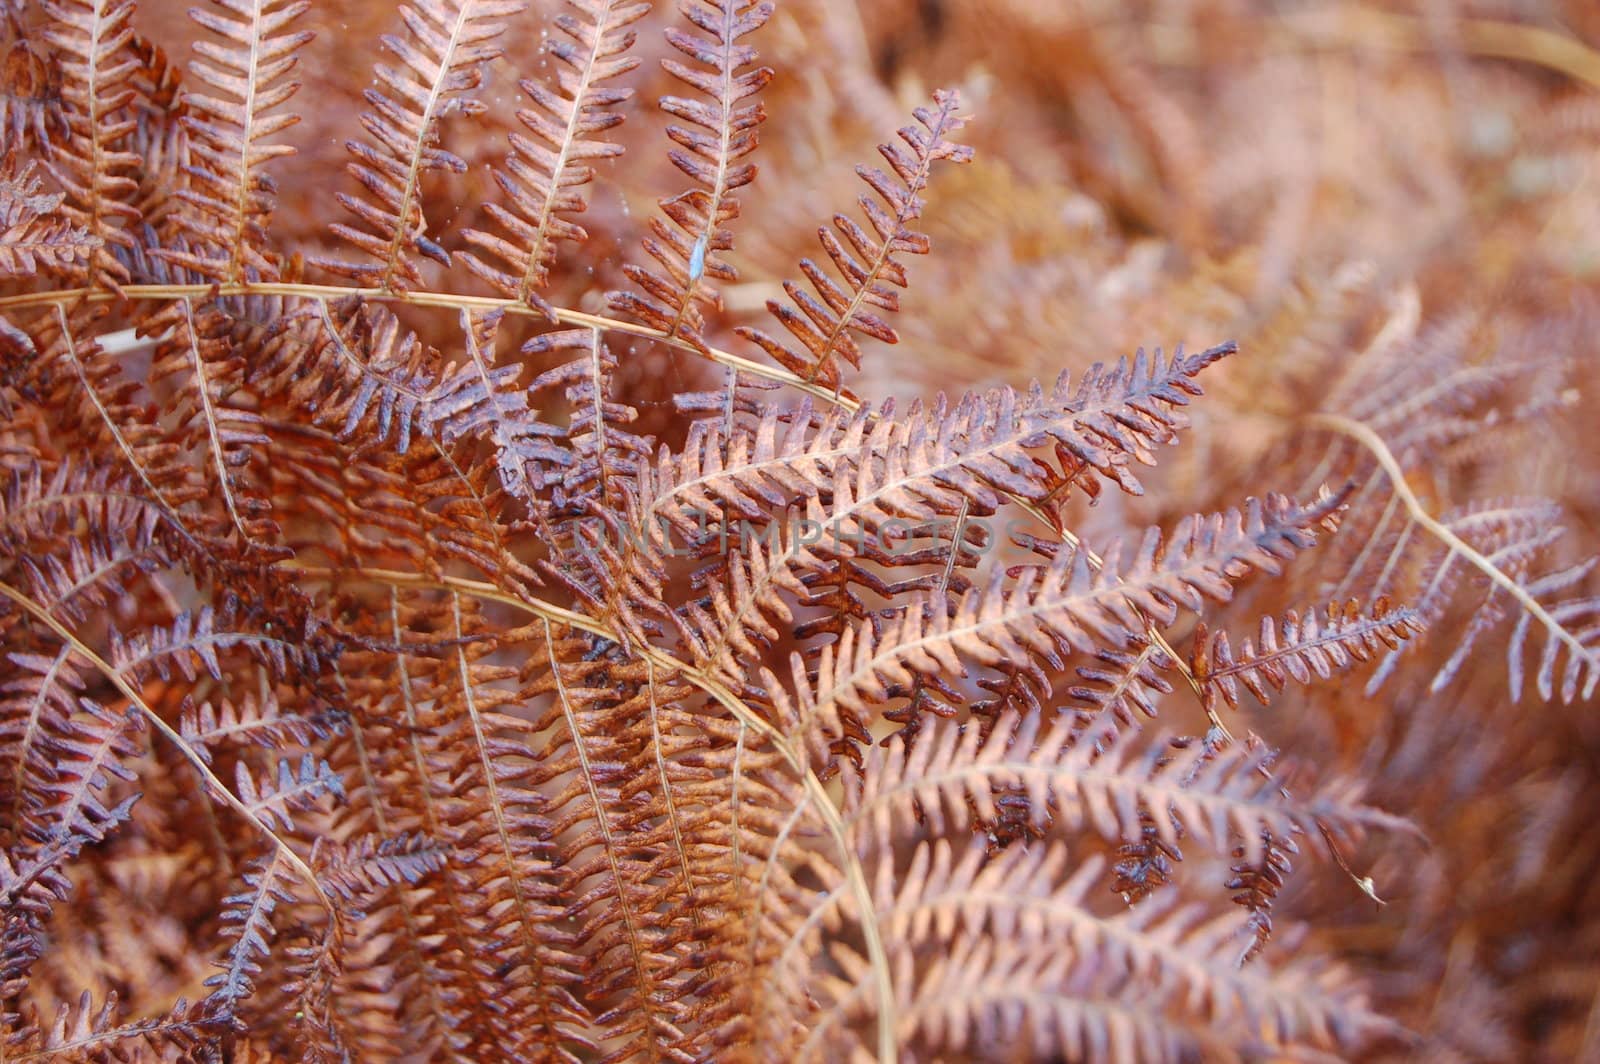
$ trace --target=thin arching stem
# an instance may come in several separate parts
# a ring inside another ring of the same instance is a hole
[[[314,871],[294,850],[223,784],[206,762],[180,734],[155,711],[119,670],[97,653],[30,596],[4,582],[0,582],[0,595],[15,603],[33,618],[46,626],[79,656],[104,675],[156,730],[172,743],[205,782],[209,791],[248,821],[282,853],[285,859],[309,884],[320,903],[331,913],[335,912],[334,906],[323,890]]]

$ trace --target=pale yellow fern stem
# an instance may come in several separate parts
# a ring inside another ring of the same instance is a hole
[[[546,318],[545,313],[517,300],[431,291],[392,291],[379,288],[295,283],[250,283],[222,285],[128,285],[116,293],[87,288],[43,291],[0,297],[0,311],[51,305],[74,305],[80,302],[103,302],[115,299],[156,300],[218,296],[295,296],[326,300],[355,296],[366,300],[462,310],[489,311],[498,309],[513,315]],[[854,413],[862,405],[856,399],[810,382],[780,367],[770,366],[718,348],[701,349],[680,338],[668,336],[645,325],[564,308],[554,308],[555,319],[563,324],[629,334],[703,356],[735,370],[797,388],[819,399]]]
[[[1457,36],[1461,49],[1470,56],[1532,62],[1600,90],[1600,54],[1573,36],[1529,24],[1493,19],[1466,18],[1450,20],[1445,26]],[[1441,48],[1440,37],[1428,19],[1359,6],[1330,12],[1316,11],[1284,16],[1278,21],[1293,35],[1313,43],[1334,42],[1356,46],[1376,45],[1407,52],[1427,52]]]
[[[1423,506],[1408,482],[1403,468],[1381,436],[1364,423],[1341,415],[1324,413],[1310,416],[1306,423],[1350,438],[1366,449],[1378,463],[1390,481],[1395,495],[1408,512],[1414,524],[1444,544],[1448,551],[1445,562],[1457,556],[1487,577],[1497,588],[1506,592],[1524,610],[1543,625],[1550,636],[1566,644],[1570,652],[1586,659],[1596,652],[1583,644],[1549,613],[1543,604],[1513,577],[1437,519]]]

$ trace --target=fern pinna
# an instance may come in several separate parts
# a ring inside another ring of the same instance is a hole
[[[520,46],[538,16],[518,0],[410,0],[399,5],[349,129],[344,179],[316,230],[288,234],[277,190],[296,145],[301,60],[325,22],[313,0],[214,0],[192,11],[194,44],[183,60],[142,36],[133,0],[0,3],[11,40],[0,183],[0,348],[4,354],[0,511],[0,915],[0,1060],[1194,1059],[1356,1053],[1406,1040],[1339,962],[1274,941],[1273,906],[1293,874],[1376,890],[1358,871],[1370,832],[1390,849],[1422,846],[1407,820],[1364,803],[1359,780],[1313,775],[1230,722],[1245,689],[1259,700],[1381,657],[1379,684],[1466,586],[1491,600],[1465,622],[1464,648],[1506,617],[1515,689],[1530,633],[1543,644],[1532,684],[1544,698],[1591,696],[1600,671],[1586,567],[1534,571],[1551,538],[1535,507],[1433,513],[1406,473],[1416,424],[1337,392],[1307,429],[1324,438],[1322,476],[1091,545],[1076,532],[1084,502],[1136,495],[1218,363],[1243,358],[1232,343],[1119,358],[1038,383],[907,403],[873,397],[851,376],[930,295],[909,288],[932,241],[918,227],[947,171],[972,159],[961,95],[937,91],[859,173],[869,190],[817,231],[833,271],[807,258],[766,304],[787,340],[722,298],[741,278],[735,237],[762,230],[762,127],[799,119],[765,98],[782,17],[770,2],[569,0],[551,15],[540,58]],[[1236,589],[1250,602],[1343,523],[1357,527],[1327,613],[1287,613],[1232,650]],[[641,157],[620,124],[650,122],[641,40],[664,36],[666,167]],[[616,174],[670,176],[642,226],[614,208]],[[479,141],[495,143],[481,205],[457,202]]]

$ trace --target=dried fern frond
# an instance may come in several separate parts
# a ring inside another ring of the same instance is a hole
[[[1423,630],[1420,614],[1408,608],[1393,609],[1381,598],[1366,615],[1356,600],[1328,605],[1320,617],[1313,609],[1303,615],[1290,610],[1278,625],[1269,617],[1261,618],[1257,642],[1243,641],[1235,653],[1225,632],[1210,633],[1203,624],[1197,629],[1190,664],[1208,707],[1219,697],[1231,707],[1237,707],[1241,682],[1263,705],[1270,704],[1274,692],[1281,691],[1291,677],[1303,685],[1326,679],[1355,663],[1371,661],[1375,656],[1396,650],[1400,644]]]
[[[842,386],[840,359],[859,369],[861,353],[853,334],[869,336],[889,344],[897,341],[896,333],[878,313],[899,310],[899,298],[892,286],[906,288],[909,276],[896,255],[928,253],[929,239],[909,226],[922,215],[924,193],[934,162],[967,162],[973,151],[946,138],[964,125],[958,92],[943,89],[935,93],[933,108],[917,108],[914,114],[923,129],[908,125],[898,132],[910,151],[887,142],[878,148],[896,174],[895,178],[872,166],[859,166],[856,173],[883,199],[882,205],[866,194],[858,200],[874,233],[870,233],[841,213],[832,219],[838,235],[824,226],[818,230],[822,245],[842,277],[843,287],[809,258],[799,264],[821,299],[808,295],[797,281],[783,283],[793,305],[772,299],[766,306],[804,349],[796,350],[758,329],[742,327],[737,331],[762,347],[778,364],[808,380],[839,391]]]
[[[274,533],[270,502],[263,498],[247,469],[254,453],[273,442],[262,430],[260,415],[240,401],[245,388],[246,367],[234,343],[232,318],[215,304],[197,306],[188,300],[177,300],[140,326],[148,334],[159,338],[150,373],[151,380],[173,388],[188,401],[171,403],[176,423],[163,439],[164,446],[208,455],[206,484],[222,501],[228,524],[246,544],[266,540]]]
[[[224,935],[234,940],[219,967],[223,970],[208,978],[206,985],[215,988],[200,1005],[209,1019],[225,1023],[231,1021],[243,1000],[255,993],[255,979],[259,977],[275,936],[273,917],[280,905],[292,903],[296,898],[286,882],[291,873],[279,850],[258,858],[242,876],[245,890],[226,898],[222,916],[225,926]]]
[[[526,354],[574,350],[582,353],[568,362],[537,377],[528,390],[538,394],[561,387],[572,410],[566,433],[572,452],[571,464],[562,472],[558,490],[551,501],[559,513],[584,514],[590,501],[610,506],[620,505],[625,487],[636,477],[642,465],[650,460],[653,441],[627,428],[639,418],[637,409],[614,398],[614,375],[619,362],[598,329],[562,330],[541,335],[523,347]]]
[[[87,260],[104,242],[60,215],[60,209],[64,195],[41,192],[38,178],[33,174],[31,166],[18,170],[13,162],[0,163],[0,280],[31,276],[42,269],[60,272],[70,271]]]
[[[503,266],[469,252],[461,258],[464,265],[504,294],[534,306],[545,307],[538,290],[546,287],[562,241],[577,242],[587,239],[587,232],[568,216],[584,212],[588,205],[583,190],[595,177],[594,163],[621,156],[623,147],[595,136],[620,124],[625,116],[615,109],[633,96],[633,89],[607,85],[636,68],[639,60],[625,56],[635,43],[636,33],[627,28],[646,14],[649,5],[628,0],[566,0],[575,12],[555,16],[554,27],[576,43],[553,40],[545,48],[559,63],[553,88],[528,79],[518,84],[537,107],[518,111],[518,118],[534,139],[513,131],[509,136],[512,151],[494,177],[509,205],[487,203],[484,208],[505,232],[505,236],[470,228],[463,231],[463,240],[484,254],[500,260]]]
[[[1600,683],[1597,568],[1563,538],[1596,523],[1585,425],[1600,222],[1600,123],[1572,80],[1600,81],[1600,60],[1571,34],[1600,25],[1579,0],[1559,0],[1538,24],[1481,0],[1458,11],[1360,11],[1356,0],[1310,0],[1290,15],[1184,0],[1102,7],[1091,28],[1065,4],[641,0],[0,0],[0,1057],[342,1062],[1585,1058],[1599,1036],[1592,720],[1561,705],[1504,712],[1504,681],[1577,702]],[[971,158],[954,92],[938,92],[882,153],[854,220],[835,215],[796,281],[768,282],[853,178],[837,168],[925,70],[966,71],[961,95],[1002,118],[982,130],[984,165],[954,167],[930,212],[932,171]],[[1236,740],[1220,712],[1241,690],[1263,699],[1363,661],[1377,666],[1369,698],[1327,685]],[[902,398],[846,389],[870,342],[905,342],[877,378]],[[387,57],[370,83],[349,42],[380,37]],[[1205,348],[1139,348],[1149,337],[1239,337]],[[897,320],[913,257],[929,299]],[[715,344],[737,329],[766,365]]]
[[[848,627],[838,645],[824,648],[812,681],[797,654],[792,662],[796,692],[777,698],[786,715],[823,734],[844,735],[847,717],[868,713],[895,685],[908,686],[919,672],[963,670],[963,658],[988,667],[1035,654],[1054,665],[1065,652],[1127,647],[1140,638],[1147,622],[1171,624],[1181,604],[1196,610],[1206,597],[1226,602],[1236,581],[1253,571],[1276,573],[1285,560],[1316,542],[1314,532],[1339,508],[1339,498],[1331,495],[1305,508],[1280,495],[1248,502],[1246,511],[1186,518],[1165,539],[1153,528],[1137,543],[1116,544],[1096,571],[1083,549],[1064,545],[1048,566],[1021,566],[1012,579],[962,596],[952,611],[922,596],[913,598],[891,625]]]
[[[808,434],[809,409],[802,408],[787,427],[770,414],[748,435],[741,429],[725,442],[715,430],[691,437],[683,456],[662,458],[655,474],[640,478],[634,523],[647,533],[629,561],[641,586],[660,582],[665,525],[690,539],[692,548],[713,544],[731,578],[726,590],[712,590],[709,612],[680,611],[678,618],[701,660],[727,669],[726,650],[770,641],[774,634],[765,616],[789,619],[780,594],[802,575],[812,604],[830,606],[833,618],[866,615],[853,583],[879,594],[887,588],[861,561],[889,569],[921,562],[917,552],[890,544],[891,533],[926,524],[946,535],[960,513],[982,518],[994,514],[1007,499],[1046,500],[1096,472],[1134,493],[1143,489],[1126,467],[1130,458],[1152,464],[1154,444],[1168,441],[1184,423],[1182,408],[1199,390],[1192,377],[1234,349],[1227,344],[1196,355],[1148,359],[1142,353],[1110,370],[1094,366],[1075,387],[1064,374],[1049,393],[1036,386],[1024,397],[1006,388],[988,395],[967,394],[952,411],[942,397],[926,410],[915,404],[902,420],[889,406],[876,415],[864,412],[847,421],[829,414]],[[770,507],[801,506],[802,525],[816,535],[770,525]],[[930,578],[894,587],[895,594],[933,586]],[[1039,453],[1052,447],[1055,465]],[[833,583],[833,599],[818,593]]]
[[[186,1016],[182,1001],[168,1016],[122,1023],[118,1023],[119,1003],[116,993],[109,993],[96,1010],[91,993],[85,990],[73,1004],[62,1003],[48,1026],[30,1010],[19,1030],[11,1036],[6,1050],[13,1058],[22,1060],[83,1059],[157,1059],[155,1055],[199,1046],[203,1040],[194,1021]]]
[[[63,732],[76,711],[86,687],[83,663],[74,660],[71,649],[64,646],[51,655],[12,650],[6,658],[17,671],[0,689],[5,701],[0,702],[0,794],[0,807],[7,811],[6,837],[19,829],[29,787],[52,777],[55,772],[52,736]]]
[[[136,125],[124,109],[135,98],[131,80],[140,63],[127,50],[134,34],[130,24],[135,0],[48,0],[43,9],[50,19],[44,37],[61,58],[62,98],[69,106],[63,111],[70,132],[45,164],[64,192],[63,215],[100,244],[90,255],[89,274],[95,284],[116,288],[130,279],[128,268],[113,254],[113,248],[132,248],[130,226],[139,222],[139,212],[129,203],[137,187],[131,173],[141,162],[128,148],[128,139]]]
[[[184,93],[189,150],[201,163],[189,169],[192,184],[176,193],[190,209],[177,212],[176,221],[192,241],[195,251],[167,253],[174,262],[221,283],[238,283],[248,279],[277,280],[279,268],[267,245],[267,228],[274,205],[275,186],[264,170],[265,164],[294,152],[293,147],[271,140],[300,120],[298,115],[279,110],[300,87],[287,79],[297,63],[296,53],[316,35],[290,28],[312,5],[306,0],[212,0],[222,10],[190,9],[191,18],[222,41],[199,40],[189,74],[213,91]]]
[[[326,738],[338,729],[340,722],[335,715],[315,716],[287,711],[276,697],[269,694],[264,697],[244,696],[236,703],[226,699],[185,706],[179,725],[179,732],[203,758],[212,759],[215,750],[235,746],[254,746],[266,749],[282,749],[293,746],[306,747],[316,740]]]
[[[364,97],[373,109],[363,114],[362,125],[376,142],[349,141],[346,146],[355,159],[347,168],[369,197],[338,193],[337,200],[360,224],[334,223],[329,231],[373,261],[350,262],[321,256],[313,261],[334,274],[385,290],[400,291],[423,284],[416,254],[448,267],[451,258],[430,230],[423,208],[422,180],[431,172],[462,172],[467,164],[439,145],[439,124],[447,115],[478,115],[485,106],[473,96],[481,84],[481,66],[502,53],[496,41],[505,28],[501,20],[522,11],[521,0],[415,0],[399,7],[406,34],[386,34],[381,41],[402,65],[377,64],[374,71],[385,90],[368,89]]]
[[[1083,685],[1069,688],[1065,694],[1083,708],[1083,715],[1091,721],[1098,717],[1111,718],[1125,726],[1132,726],[1137,720],[1135,710],[1152,719],[1157,716],[1156,701],[1159,696],[1173,693],[1173,687],[1164,674],[1174,665],[1164,652],[1149,642],[1136,652],[1099,648],[1093,655],[1098,664],[1077,666],[1076,673]]]
[[[926,1044],[932,1052],[976,1056],[998,1054],[1008,1047],[1033,1059],[1111,1059],[1173,1064],[1192,1059],[1237,1060],[1229,1041],[1210,1020],[1185,1020],[1171,1016],[1173,994],[1142,986],[1136,980],[1094,979],[1069,950],[1018,952],[1004,949],[985,935],[965,935],[946,950],[904,995],[901,1006],[906,1040]]]
[[[901,963],[899,970],[913,977],[916,945],[937,947],[931,956],[971,956],[969,942],[1009,942],[998,950],[1021,961],[1021,971],[1066,978],[1064,987],[1021,983],[1011,1013],[1047,1020],[1047,999],[1058,996],[1094,1030],[1104,1016],[1094,985],[1112,987],[1131,1028],[1119,1032],[1133,1046],[1143,1037],[1159,1047],[1172,1022],[1209,1032],[1236,1031],[1227,1041],[1237,1047],[1260,1037],[1268,1047],[1328,1049],[1394,1033],[1394,1027],[1370,1011],[1362,994],[1341,974],[1314,963],[1281,965],[1270,975],[1258,968],[1237,966],[1233,945],[1242,920],[1231,915],[1208,920],[1199,911],[1156,899],[1107,917],[1098,912],[1089,895],[1104,870],[1097,856],[1069,865],[1064,847],[1010,848],[991,858],[975,845],[958,858],[944,842],[919,847],[898,892],[885,881],[878,895],[879,917]],[[818,977],[817,984],[834,1003],[813,1020],[800,1056],[808,1058],[851,1044],[838,1030],[860,998],[861,958],[842,950],[833,958],[843,969],[842,977]],[[908,1023],[936,1038],[958,1032],[971,1001],[940,962],[930,965],[931,987],[955,991],[947,997],[907,992],[903,1011]],[[1070,957],[1070,973],[1042,961]],[[987,969],[981,964],[963,973],[981,980]]]
[[[274,342],[272,369],[289,398],[310,408],[319,420],[347,439],[363,428],[379,442],[393,439],[396,450],[405,455],[419,433],[446,444],[481,433],[490,438],[505,487],[522,499],[531,499],[550,469],[572,465],[573,456],[552,441],[561,430],[541,420],[529,404],[529,391],[520,384],[521,366],[497,363],[494,347],[501,313],[460,314],[463,361],[446,362],[439,351],[429,348],[386,307],[351,296],[333,305],[315,299],[289,311]]]
[[[710,100],[668,95],[660,98],[661,109],[688,125],[668,125],[667,135],[677,146],[668,153],[673,165],[694,182],[694,188],[658,201],[668,223],[654,218],[642,246],[666,274],[630,262],[623,270],[643,293],[620,292],[609,297],[612,307],[667,335],[704,349],[702,306],[720,307],[720,299],[710,281],[735,282],[738,273],[719,255],[732,249],[732,231],[725,226],[739,216],[740,204],[734,193],[756,179],[756,165],[742,161],[756,150],[765,113],[761,103],[745,103],[774,77],[770,67],[751,68],[759,56],[754,48],[739,41],[765,25],[775,9],[771,3],[748,0],[680,0],[682,15],[708,38],[670,27],[666,32],[668,44],[698,65],[692,66],[673,59],[662,60],[667,73]]]
[[[1115,728],[1103,726],[1081,733],[1067,717],[1046,726],[1035,718],[1002,717],[986,738],[943,722],[930,726],[931,734],[908,749],[900,740],[872,750],[860,770],[846,775],[860,784],[847,792],[846,823],[884,845],[893,835],[893,825],[915,806],[935,835],[953,834],[997,818],[1000,798],[1011,790],[1025,795],[1035,825],[1055,821],[1070,828],[1092,827],[1109,841],[1138,843],[1152,824],[1163,845],[1175,850],[1182,835],[1204,842],[1220,853],[1229,853],[1234,838],[1243,839],[1245,861],[1258,865],[1265,855],[1262,835],[1307,837],[1325,847],[1324,830],[1345,838],[1365,828],[1410,831],[1404,820],[1360,804],[1346,785],[1335,783],[1306,798],[1287,798],[1282,781],[1264,770],[1275,755],[1240,744],[1221,753],[1198,742],[1171,753],[1158,745],[1140,759],[1125,762],[1127,739],[1118,740]]]

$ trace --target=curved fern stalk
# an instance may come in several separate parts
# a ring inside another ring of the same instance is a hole
[[[47,607],[5,582],[0,582],[0,594],[47,628],[80,658],[111,683],[146,722],[174,746],[200,777],[209,795],[238,813],[260,833],[304,880],[321,905],[330,911],[333,907],[314,871],[276,832],[226,787],[206,762],[170,724],[149,705],[130,676],[97,653],[50,613]]]
[[[1303,685],[1326,679],[1356,663],[1370,661],[1379,654],[1394,650],[1424,628],[1420,614],[1410,609],[1391,610],[1381,598],[1368,616],[1363,616],[1358,601],[1328,605],[1321,619],[1313,609],[1303,616],[1290,610],[1279,625],[1270,617],[1262,617],[1256,642],[1246,639],[1235,653],[1225,632],[1209,633],[1203,623],[1197,627],[1191,659],[1191,672],[1202,685],[1202,699],[1211,708],[1219,697],[1232,709],[1238,706],[1240,682],[1264,705],[1270,705],[1274,691],[1281,691],[1291,677]]]
[[[448,114],[479,115],[486,107],[471,96],[481,85],[480,66],[502,54],[495,40],[503,31],[503,24],[489,20],[511,16],[523,10],[522,0],[416,0],[399,8],[408,35],[383,35],[383,45],[401,61],[399,69],[379,62],[375,68],[378,80],[389,90],[367,89],[364,96],[373,109],[362,114],[362,125],[377,143],[349,141],[346,147],[356,159],[347,168],[372,198],[339,193],[337,199],[361,224],[334,223],[330,232],[376,261],[355,263],[320,257],[312,261],[331,272],[386,291],[402,291],[423,282],[414,253],[448,267],[451,258],[435,237],[430,237],[422,206],[421,181],[429,171],[464,172],[465,161],[437,146],[439,122]]]
[[[861,354],[852,332],[895,343],[898,335],[876,311],[897,311],[900,299],[891,286],[907,287],[905,267],[895,258],[900,254],[928,254],[929,238],[909,228],[925,207],[922,198],[934,162],[968,162],[973,150],[946,139],[966,122],[956,114],[961,98],[953,89],[934,93],[934,108],[917,108],[914,114],[922,128],[912,125],[898,131],[910,151],[886,142],[878,147],[899,181],[875,167],[859,166],[856,173],[885,201],[883,206],[866,194],[858,199],[875,236],[841,213],[832,218],[839,235],[822,226],[818,236],[844,281],[843,288],[810,259],[801,259],[800,267],[821,298],[809,296],[797,281],[783,282],[793,306],[773,299],[766,306],[800,344],[804,352],[788,347],[757,328],[741,327],[736,331],[759,345],[781,365],[810,383],[820,383],[838,392],[842,387],[839,358],[859,369]]]
[[[139,157],[128,149],[128,141],[137,124],[126,106],[136,97],[131,78],[141,64],[128,49],[134,35],[130,24],[135,0],[45,0],[44,9],[48,19],[45,39],[61,56],[62,94],[69,134],[45,165],[60,184],[67,198],[62,213],[99,243],[89,257],[89,284],[115,290],[130,280],[129,270],[113,252],[112,248],[132,249],[134,242],[129,230],[140,218],[130,201],[139,189],[131,174],[140,164]]]
[[[1123,650],[1141,640],[1147,622],[1171,624],[1181,604],[1196,610],[1206,598],[1228,601],[1233,583],[1254,570],[1276,575],[1284,561],[1315,543],[1313,529],[1327,522],[1340,503],[1333,495],[1304,508],[1279,495],[1262,501],[1251,499],[1243,515],[1238,511],[1185,518],[1166,540],[1153,528],[1137,543],[1119,543],[1106,553],[1101,570],[1093,570],[1083,549],[1064,545],[1049,566],[1021,567],[1014,578],[963,595],[952,611],[925,594],[914,597],[894,621],[881,625],[871,622],[844,629],[840,642],[822,649],[815,681],[808,680],[800,655],[791,655],[798,705],[788,707],[808,727],[834,737],[850,733],[847,721],[885,700],[893,686],[909,686],[919,672],[963,673],[963,658],[990,668],[1034,654],[1054,665],[1066,651],[1091,652],[1105,646]],[[790,697],[769,673],[767,679],[779,703],[788,706]]]
[[[18,170],[13,159],[0,160],[0,281],[33,276],[40,271],[67,272],[86,262],[105,242],[61,214],[64,195],[43,193],[30,165]]]
[[[1568,624],[1594,614],[1597,608],[1586,602],[1551,607],[1539,597],[1566,587],[1559,576],[1552,576],[1549,583],[1521,579],[1468,542],[1427,510],[1410,486],[1403,467],[1380,435],[1362,422],[1336,414],[1316,414],[1309,423],[1355,440],[1373,457],[1414,524],[1447,548],[1443,567],[1458,558],[1488,579],[1495,595],[1504,594],[1527,619],[1519,619],[1518,632],[1507,650],[1513,698],[1520,698],[1524,668],[1522,660],[1526,637],[1534,622],[1545,631],[1546,641],[1538,676],[1540,696],[1549,701],[1556,696],[1555,675],[1563,657],[1567,660],[1559,693],[1564,702],[1591,697],[1600,685],[1600,624],[1573,630]],[[1388,676],[1394,659],[1392,654],[1368,686],[1369,693]]]
[[[733,235],[725,226],[739,215],[740,206],[733,193],[755,180],[757,166],[739,161],[757,150],[757,128],[766,116],[760,103],[739,105],[759,91],[774,77],[771,68],[746,69],[757,61],[757,50],[737,42],[765,24],[775,9],[771,3],[748,0],[680,0],[679,11],[710,39],[668,27],[667,43],[709,71],[670,59],[662,60],[667,72],[712,101],[670,95],[661,97],[660,108],[689,125],[668,125],[667,135],[679,147],[668,152],[671,162],[698,186],[658,202],[668,222],[652,217],[651,232],[641,245],[665,273],[630,263],[623,270],[643,293],[613,293],[609,305],[670,337],[688,342],[704,352],[702,306],[720,307],[720,298],[707,280],[736,281],[738,272],[718,255],[733,248]]]
[[[613,109],[633,96],[632,88],[613,88],[606,84],[638,67],[639,60],[623,55],[635,44],[636,34],[627,28],[649,11],[649,5],[631,0],[566,0],[578,15],[563,13],[553,19],[557,29],[577,43],[552,40],[544,49],[560,63],[553,89],[527,79],[518,84],[536,106],[516,114],[533,139],[516,132],[508,134],[512,152],[494,178],[507,197],[508,207],[488,202],[484,208],[509,236],[501,236],[474,228],[462,231],[465,242],[504,263],[502,267],[469,252],[463,254],[464,265],[505,295],[551,313],[537,291],[545,287],[561,241],[583,242],[588,232],[567,217],[587,210],[583,188],[594,178],[593,162],[623,155],[624,147],[595,137],[621,123],[625,116]]]
[[[278,278],[278,263],[267,247],[267,228],[274,204],[274,185],[263,171],[264,163],[294,153],[294,147],[270,140],[300,120],[296,113],[276,112],[300,87],[287,79],[297,62],[295,54],[316,35],[308,31],[291,32],[289,28],[311,5],[308,0],[210,0],[221,11],[193,8],[188,14],[200,26],[221,38],[220,42],[202,39],[193,45],[198,56],[189,64],[189,75],[215,92],[185,92],[183,99],[189,113],[182,120],[197,164],[189,169],[190,183],[176,193],[189,209],[176,213],[177,224],[194,240],[195,250],[164,252],[170,260],[225,285]]]

